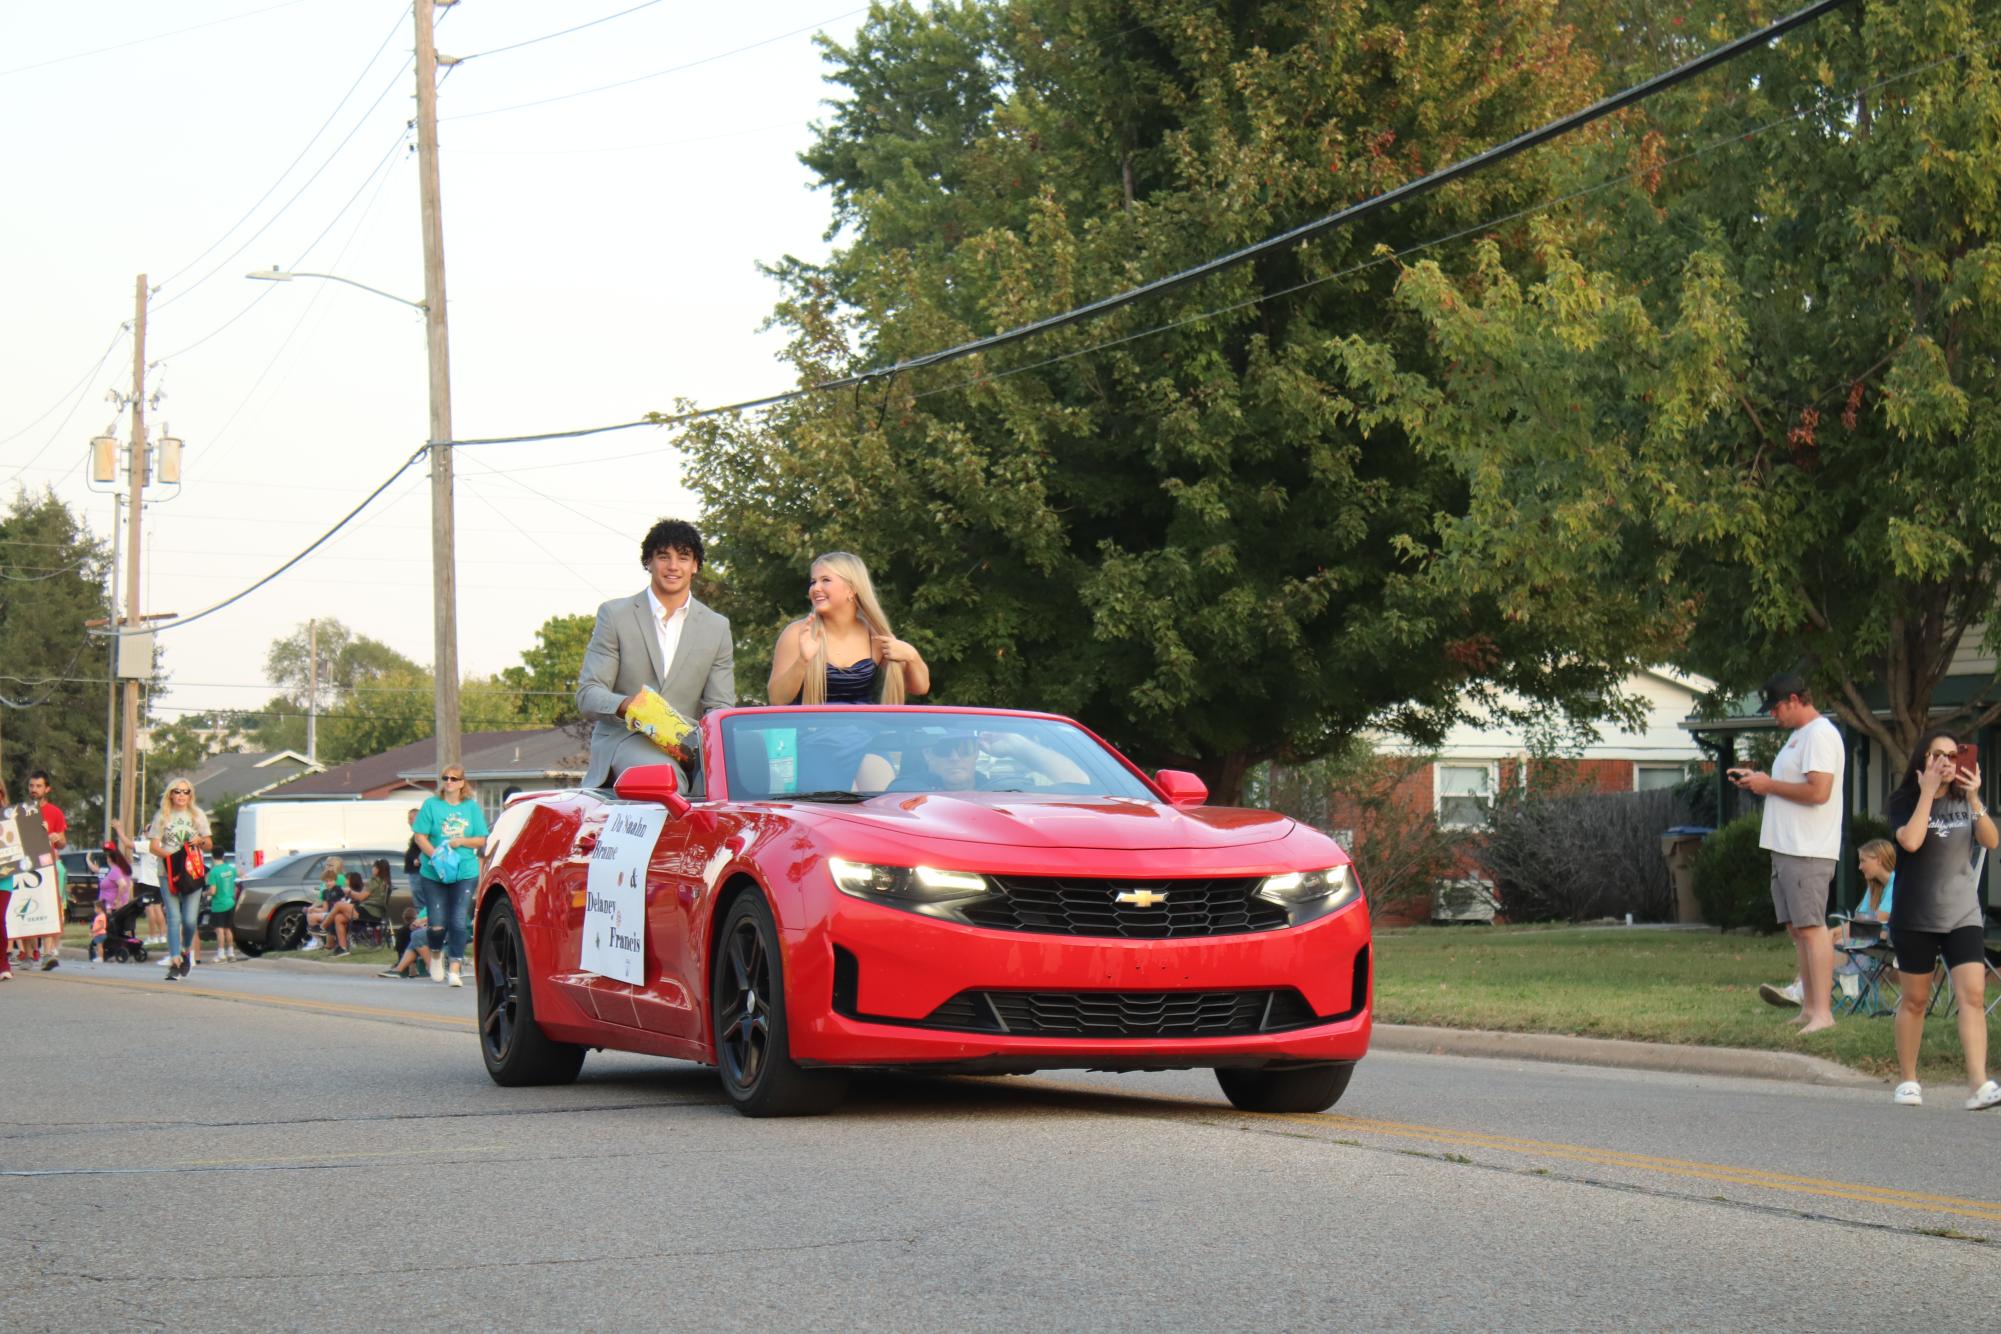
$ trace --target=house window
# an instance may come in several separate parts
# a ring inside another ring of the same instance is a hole
[[[1440,764],[1436,766],[1436,800],[1439,825],[1449,828],[1472,828],[1485,824],[1495,785],[1494,767],[1490,765],[1462,765]]]
[[[1647,791],[1671,788],[1683,781],[1683,766],[1676,764],[1643,764],[1635,766],[1635,791]]]

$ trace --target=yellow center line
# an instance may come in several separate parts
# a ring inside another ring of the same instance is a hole
[[[1336,1133],[1349,1132],[1421,1141],[1461,1148],[1481,1148],[1607,1167],[1624,1168],[1681,1178],[1744,1185],[1815,1197],[1848,1200],[1925,1213],[1943,1213],[2001,1223],[2001,1202],[1983,1201],[1676,1158],[1646,1155],[1582,1145],[1534,1140],[1492,1133],[1409,1124],[1337,1113],[1307,1114],[1232,1113],[1195,1097],[1149,1094],[1146,1100],[1184,1103],[1216,1123],[1239,1124],[1278,1120]],[[1018,1079],[1013,1084],[1117,1097],[1122,1095],[1099,1086]]]
[[[1255,1114],[1226,1112],[1201,1099],[1175,1095],[1146,1094],[1143,1101],[1180,1103],[1220,1124],[1279,1120],[1337,1133],[1342,1131],[1421,1141],[1460,1148],[1476,1148],[1647,1172],[1687,1179],[1749,1186],[1801,1195],[1875,1204],[1884,1207],[2001,1222],[2001,1202],[1983,1201],[1700,1161],[1522,1138],[1490,1132],[1419,1125],[1341,1114]],[[190,996],[309,1012],[471,1028],[477,1027],[473,1018],[336,1002],[225,991],[182,984],[153,983],[69,975],[51,979],[65,983]],[[1118,1098],[1129,1096],[1100,1086],[1016,1078],[1008,1084]]]
[[[331,1001],[272,996],[267,994],[235,992],[178,983],[170,987],[163,983],[64,975],[51,979],[66,984],[102,987],[205,998],[318,1013],[470,1028],[477,1027],[474,1019],[463,1016],[401,1010]]]

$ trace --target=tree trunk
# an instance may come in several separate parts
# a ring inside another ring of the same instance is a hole
[[[1193,762],[1193,769],[1209,789],[1208,805],[1236,805],[1240,803],[1245,776],[1258,759],[1250,751],[1238,750],[1215,756],[1204,757]]]

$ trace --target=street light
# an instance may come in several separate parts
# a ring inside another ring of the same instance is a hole
[[[288,283],[300,277],[345,284],[418,310],[426,316],[429,383],[433,537],[433,591],[435,663],[435,729],[439,772],[460,761],[460,715],[457,658],[454,508],[449,449],[436,443],[450,437],[450,391],[442,301],[435,311],[430,303],[413,301],[340,275],[273,269],[245,274],[246,279]],[[442,288],[442,274],[432,274],[427,263],[427,288]]]
[[[279,282],[289,282],[296,278],[313,278],[345,284],[392,300],[426,313],[428,307],[424,302],[411,301],[374,287],[337,275],[298,271],[286,271],[274,266],[271,270],[250,272],[243,276],[250,279]]]

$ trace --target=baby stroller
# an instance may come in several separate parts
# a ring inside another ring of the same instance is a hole
[[[103,947],[103,956],[106,961],[125,962],[131,961],[146,962],[148,955],[147,947],[133,929],[145,906],[136,895],[108,914],[106,938]]]

